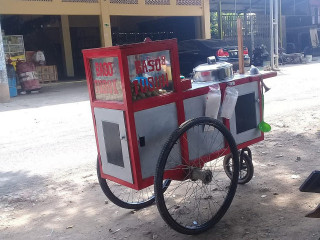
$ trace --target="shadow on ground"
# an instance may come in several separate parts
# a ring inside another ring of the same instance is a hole
[[[5,195],[1,199],[1,207],[3,211],[1,218],[6,221],[0,226],[2,239],[109,239],[186,239],[187,237],[172,230],[164,223],[154,205],[148,208],[135,212],[117,207],[109,202],[105,202],[105,198],[97,182],[94,167],[86,172],[80,172],[76,169],[70,169],[60,178],[46,176],[30,175],[26,172],[16,172],[0,173],[1,193]],[[252,147],[254,156],[255,172],[253,180],[245,186],[239,186],[234,200],[226,215],[213,229],[201,235],[190,237],[192,239],[316,239],[320,238],[319,220],[303,218],[305,214],[317,205],[316,195],[299,192],[298,188],[311,171],[315,169],[318,163],[319,153],[313,150],[319,145],[319,139],[316,135],[298,134],[287,129],[283,130],[279,129],[267,136],[265,141]],[[20,201],[23,192],[32,193],[24,198],[31,201]],[[30,183],[27,187],[24,182]]]

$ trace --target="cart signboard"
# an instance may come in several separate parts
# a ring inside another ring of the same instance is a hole
[[[128,56],[129,74],[130,81],[132,92],[132,97],[134,101],[171,92],[174,90],[173,87],[172,75],[170,55],[169,49],[164,51],[162,51],[140,54],[132,55]]]
[[[119,62],[117,57],[106,57],[104,58],[97,58],[91,59],[91,69],[94,87],[95,96],[97,100],[108,101],[118,101],[123,102],[123,96],[121,84],[121,79],[119,67]]]

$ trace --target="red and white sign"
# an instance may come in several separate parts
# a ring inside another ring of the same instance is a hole
[[[119,68],[118,58],[115,57],[111,58],[107,58],[91,59],[91,68],[94,85],[95,93],[97,101],[98,100],[113,101],[123,101],[123,96],[121,88],[121,82]]]

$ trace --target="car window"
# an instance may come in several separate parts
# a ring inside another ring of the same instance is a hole
[[[224,41],[222,40],[204,40],[200,42],[202,43],[200,44],[202,44],[207,47],[212,48],[221,47],[225,47],[229,45]]]
[[[180,52],[183,51],[188,51],[197,50],[199,49],[198,45],[196,41],[185,41],[178,43],[178,47]]]

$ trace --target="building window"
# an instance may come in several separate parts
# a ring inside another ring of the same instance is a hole
[[[194,6],[196,5],[201,6],[201,0],[176,0],[176,4],[179,5],[189,5]]]
[[[170,0],[145,0],[145,4],[152,5],[170,5]]]
[[[320,24],[320,14],[319,7],[313,7],[312,10],[312,24]]]
[[[138,4],[138,0],[110,0],[110,3],[117,4]]]
[[[31,1],[44,2],[52,2],[52,0],[20,0],[23,1]]]
[[[62,2],[75,2],[80,3],[78,2],[85,3],[98,3],[98,0],[62,0]]]

